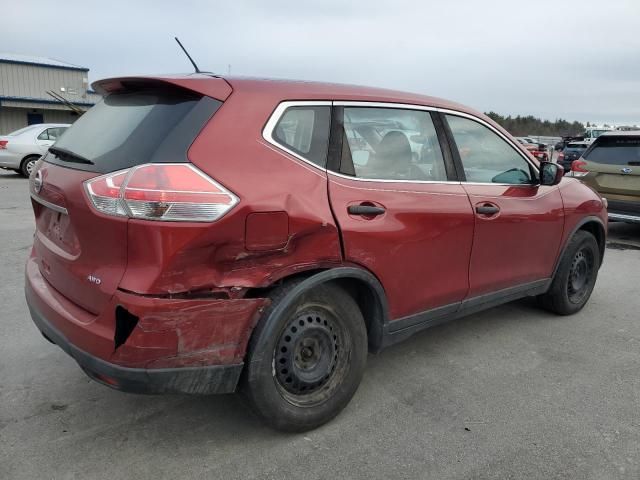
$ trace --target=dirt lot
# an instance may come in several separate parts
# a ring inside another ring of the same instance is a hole
[[[640,226],[613,225],[604,265],[591,301],[579,315],[562,318],[537,310],[530,301],[521,301],[431,329],[376,356],[371,356],[363,383],[351,404],[336,420],[318,430],[302,435],[283,435],[267,429],[243,408],[237,397],[138,396],[116,392],[90,381],[67,355],[43,339],[31,322],[23,296],[23,266],[30,249],[33,226],[25,179],[0,172],[0,292],[2,300],[0,348],[0,479],[237,478],[361,478],[365,479],[414,478],[562,478],[579,479],[640,478]]]

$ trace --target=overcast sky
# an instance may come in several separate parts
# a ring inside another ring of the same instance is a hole
[[[0,51],[50,57],[90,68],[90,81],[109,76],[190,71],[190,65],[172,38],[177,34],[202,69],[225,74],[230,63],[232,74],[307,79],[371,85],[423,93],[457,101],[483,111],[492,110],[502,114],[531,114],[552,120],[556,118],[597,122],[640,123],[640,0],[526,0],[392,0],[325,0],[320,2],[300,0],[135,1],[18,0],[3,8],[0,32]]]

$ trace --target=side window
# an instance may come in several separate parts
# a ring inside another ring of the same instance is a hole
[[[462,162],[467,182],[513,184],[528,184],[533,182],[533,174],[529,163],[511,146],[504,140],[490,129],[475,121],[466,118],[453,115],[445,115],[452,133]]]
[[[48,136],[49,129],[47,129],[38,135],[37,139],[40,140],[49,140],[49,134]]]
[[[430,112],[420,110],[362,107],[344,107],[344,131],[341,170],[358,178],[389,180],[440,181],[447,181],[442,153]]]
[[[51,140],[55,141],[63,134],[66,129],[66,127],[54,127],[56,128],[52,128],[48,129],[49,140]]]
[[[300,106],[287,108],[276,125],[272,135],[273,139],[286,148],[321,167],[325,167],[327,153],[330,123],[330,106]]]

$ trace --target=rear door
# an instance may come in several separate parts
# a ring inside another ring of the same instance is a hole
[[[332,209],[340,227],[346,261],[363,266],[377,276],[386,291],[391,320],[404,318],[403,327],[422,320],[417,317],[407,318],[419,313],[439,308],[434,314],[445,314],[456,310],[468,291],[468,268],[473,232],[473,216],[466,193],[455,177],[453,166],[443,132],[436,129],[437,115],[425,108],[387,104],[369,104],[361,102],[335,102],[329,161],[329,192]]]
[[[30,180],[30,191],[36,219],[36,231],[34,241],[34,254],[44,278],[57,290],[74,303],[95,314],[99,313],[116,290],[127,264],[127,217],[122,214],[108,215],[99,212],[92,206],[87,194],[84,182],[99,175],[127,169],[145,163],[186,162],[188,148],[202,127],[220,105],[219,101],[181,89],[161,88],[144,88],[137,86],[136,90],[123,90],[108,96],[80,118],[74,124],[47,153]]]
[[[469,298],[549,278],[553,270],[563,231],[564,215],[562,200],[557,186],[538,186],[536,168],[504,137],[481,120],[461,114],[450,113],[443,116],[456,149],[454,153],[462,171],[464,189],[468,193],[475,217],[475,231],[469,271]]]
[[[610,214],[640,216],[640,135],[632,134],[607,135],[600,136],[592,146],[583,155],[582,159],[585,163],[580,166],[581,172],[574,172],[574,176],[584,175],[584,180],[607,199]]]

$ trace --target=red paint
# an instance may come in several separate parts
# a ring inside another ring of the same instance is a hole
[[[116,291],[99,314],[95,315],[83,309],[53,288],[42,276],[36,258],[32,255],[26,266],[27,287],[35,301],[35,306],[56,329],[78,348],[109,362],[128,367],[164,368],[186,366],[242,363],[249,336],[262,310],[269,302],[265,299],[235,299],[229,300],[152,298]],[[140,318],[138,324],[125,344],[114,350],[115,307],[119,305]]]
[[[474,246],[469,267],[470,297],[537,280],[551,276],[557,256],[563,229],[564,217],[562,201],[558,187],[540,186],[515,186],[463,184],[472,205],[495,204],[500,210],[496,215],[488,216],[475,213]]]
[[[433,308],[462,300],[468,292],[468,279],[467,275],[473,235],[473,217],[468,198],[460,184],[450,184],[363,182],[330,175],[330,194],[336,216],[342,228],[346,260],[360,265],[375,273],[385,289],[389,305],[391,318],[395,319]],[[347,214],[347,205],[364,202],[384,206],[386,214],[368,219]]]
[[[269,299],[244,297],[248,289],[272,286],[279,279],[301,272],[351,264],[368,270],[380,280],[388,300],[390,321],[525,282],[550,277],[561,249],[577,224],[587,216],[596,215],[606,224],[606,212],[598,195],[573,179],[564,179],[558,187],[533,187],[444,183],[361,182],[326,173],[267,143],[262,136],[263,127],[276,106],[283,100],[341,100],[394,102],[439,107],[473,114],[496,126],[490,119],[463,106],[430,97],[369,88],[297,82],[213,78],[202,74],[185,77],[163,77],[157,80],[192,89],[225,101],[188,149],[189,161],[239,197],[239,203],[226,215],[215,223],[182,223],[139,220],[102,215],[92,208],[81,183],[98,175],[48,164],[41,168],[45,186],[39,196],[68,210],[68,218],[34,201],[37,228],[32,255],[26,268],[27,290],[40,312],[73,344],[96,357],[122,366],[154,368],[242,363],[251,332]],[[118,304],[140,319],[125,344],[114,350],[115,309]],[[362,203],[386,208],[383,215],[366,217],[349,215],[347,206]],[[98,83],[97,88],[113,92],[132,79],[111,79]],[[492,216],[475,213],[476,205],[498,206],[500,212]]]
[[[248,215],[246,220],[245,243],[246,250],[257,251],[261,251],[278,250],[286,247],[288,240],[289,233],[288,216],[286,212],[259,212]]]

